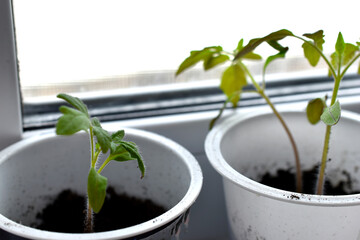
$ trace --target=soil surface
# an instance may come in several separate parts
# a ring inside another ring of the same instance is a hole
[[[261,183],[268,186],[284,190],[289,191],[295,192],[295,174],[285,170],[278,170],[276,176],[273,176],[267,173],[263,177],[260,182]],[[319,169],[315,168],[307,171],[303,171],[303,193],[308,194],[314,194],[317,180],[318,170]],[[351,184],[350,180],[345,182],[341,182],[336,186],[332,186],[329,181],[325,181],[324,195],[344,195],[357,193],[359,192],[348,192],[343,189],[351,189]],[[345,176],[347,174],[344,172]]]
[[[157,205],[149,200],[145,200],[132,197],[122,194],[118,194],[110,186],[107,190],[107,195],[103,207],[99,213],[94,215],[94,231],[99,232],[113,230],[127,227],[147,221],[162,214],[166,211],[163,207]],[[58,232],[75,233],[83,233],[84,229],[84,219],[86,210],[86,198],[70,190],[64,190],[58,195],[54,201],[45,208],[42,212],[38,213],[38,218],[41,222],[41,224],[35,227],[39,229]]]

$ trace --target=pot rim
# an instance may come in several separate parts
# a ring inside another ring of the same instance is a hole
[[[240,122],[263,115],[273,115],[272,111],[268,109],[264,109],[245,113],[241,113],[237,112],[225,119],[214,127],[207,135],[205,141],[205,151],[209,161],[216,171],[225,179],[246,190],[262,196],[290,203],[318,206],[343,206],[360,205],[360,194],[338,195],[325,195],[305,194],[283,190],[267,186],[249,178],[243,175],[230,166],[224,158],[220,150],[221,142],[224,135]],[[344,110],[342,110],[342,119],[346,118],[347,120],[354,121],[360,124],[360,115],[356,113]],[[306,114],[303,110],[283,109],[279,112],[283,114],[289,114],[293,113],[298,114]]]
[[[134,135],[150,141],[154,141],[171,149],[176,154],[182,156],[182,159],[188,170],[191,178],[189,187],[185,195],[180,202],[163,214],[146,222],[129,227],[121,229],[103,232],[91,233],[62,233],[47,231],[29,227],[18,223],[5,217],[4,215],[0,214],[0,228],[15,235],[31,239],[52,240],[71,240],[75,239],[82,240],[105,240],[129,238],[155,230],[170,223],[186,212],[195,201],[199,194],[202,187],[203,177],[201,168],[194,156],[186,149],[172,140],[158,134],[142,130],[130,128],[124,128],[127,136]],[[11,145],[0,152],[0,164],[5,161],[19,149],[23,147],[37,143],[56,136],[55,132],[46,133],[24,139]]]

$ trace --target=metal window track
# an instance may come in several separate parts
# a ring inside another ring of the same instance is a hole
[[[189,113],[214,110],[221,108],[225,99],[224,95],[217,86],[204,86],[194,88],[188,87],[184,88],[154,91],[149,91],[142,93],[123,94],[99,97],[88,97],[83,99],[88,106],[90,114],[97,117],[102,121],[109,121],[151,117],[156,116],[171,115],[183,113]],[[282,103],[289,103],[301,101],[306,101],[318,97],[324,97],[327,93],[330,97],[333,83],[331,78],[323,77],[316,77],[312,78],[304,78],[276,81],[272,81],[267,84],[266,92],[275,104]],[[58,108],[64,103],[60,101],[38,104],[24,104],[24,130],[29,130],[53,126],[60,115]],[[343,81],[340,88],[339,97],[360,96],[360,77],[357,75],[349,75]],[[244,93],[238,106],[239,108],[263,105],[266,102],[255,93]],[[229,104],[228,108],[232,108]]]

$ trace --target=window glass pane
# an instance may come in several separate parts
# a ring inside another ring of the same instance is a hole
[[[344,0],[335,4],[325,1],[304,0],[300,1],[276,0],[271,1],[207,0],[142,0],[123,1],[119,0],[13,0],[14,8],[22,92],[25,102],[31,102],[42,96],[52,96],[59,92],[91,92],[99,90],[104,91],[119,92],[121,88],[130,88],[198,81],[219,78],[219,71],[210,71],[205,74],[200,70],[191,71],[175,79],[174,73],[179,65],[188,55],[190,51],[213,45],[222,45],[229,52],[235,48],[239,39],[243,37],[245,41],[285,27],[297,34],[324,29],[326,38],[325,50],[331,53],[338,31],[342,31],[346,41],[351,42],[359,41],[358,31],[354,30],[358,14],[357,1]],[[298,58],[302,53],[298,42],[294,41],[297,50],[288,52],[291,57],[285,61],[279,61],[268,69],[271,73],[297,72],[310,67]],[[320,74],[327,74],[325,67]]]

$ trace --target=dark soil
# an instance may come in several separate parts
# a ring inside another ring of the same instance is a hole
[[[263,177],[260,182],[265,185],[283,190],[295,192],[295,174],[287,170],[278,170],[276,176],[273,176],[267,173]],[[319,169],[315,168],[307,171],[303,171],[303,193],[308,194],[314,194],[317,180],[318,170]],[[341,182],[336,186],[332,186],[329,181],[326,181],[324,189],[325,189],[324,195],[344,195],[357,193],[359,192],[348,192],[343,189],[351,189],[351,183],[350,179],[345,182]],[[347,177],[348,176],[345,171],[344,173]]]
[[[157,205],[152,202],[153,201],[140,199],[122,194],[118,194],[110,186],[107,191],[107,195],[103,207],[99,213],[94,215],[94,231],[99,232],[113,230],[127,227],[147,221],[162,214],[166,211],[163,207]],[[86,202],[86,198],[70,190],[63,190],[56,198],[53,203],[49,204],[37,217],[41,220],[41,224],[35,227],[39,229],[58,232],[75,233],[83,233],[84,229]]]

